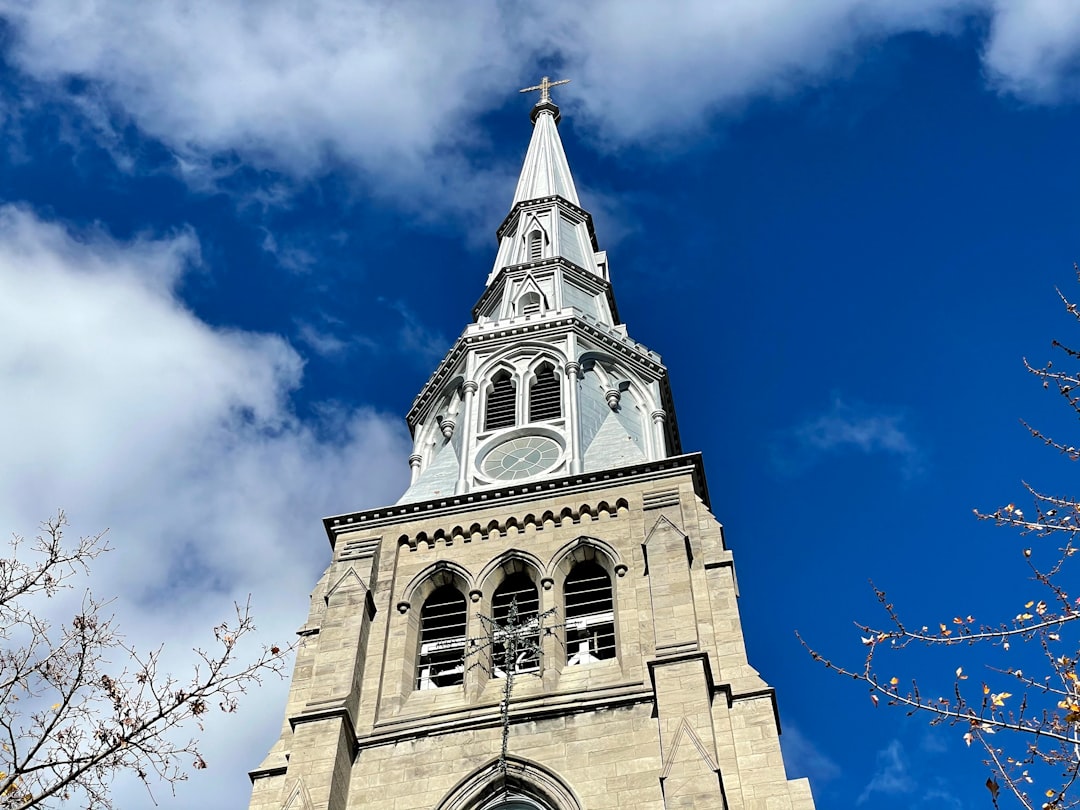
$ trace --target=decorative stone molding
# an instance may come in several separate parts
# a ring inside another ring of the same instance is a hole
[[[494,759],[460,781],[437,806],[435,810],[464,810],[480,806],[487,807],[489,802],[498,799],[500,793],[505,795],[515,792],[526,797],[538,799],[545,805],[561,810],[581,810],[582,805],[570,787],[556,774],[533,761],[512,755],[507,755],[505,767],[500,767],[499,759]]]
[[[479,387],[478,383],[473,380],[466,380],[462,385],[462,389],[464,393],[469,394],[471,393],[474,394],[478,391]]]
[[[469,597],[471,602],[475,604],[480,602],[483,596],[483,592],[478,589],[472,589],[469,593]]]
[[[448,440],[452,438],[456,424],[454,420],[447,418],[443,418],[440,422],[440,429],[444,438]]]
[[[618,498],[613,504],[603,500],[598,503],[564,507],[557,514],[553,509],[540,514],[530,513],[520,517],[511,515],[501,520],[491,520],[486,527],[476,523],[470,526],[458,525],[451,528],[439,528],[430,534],[425,530],[412,535],[402,535],[398,541],[398,545],[407,545],[414,551],[423,546],[433,550],[437,543],[448,544],[456,537],[466,544],[478,539],[482,541],[506,536],[508,530],[512,528],[521,533],[531,526],[537,533],[549,527],[558,528],[603,519],[615,519],[628,510],[630,506],[625,498]]]
[[[408,601],[399,601],[396,606],[397,609],[400,614],[404,614],[408,612],[411,607],[411,603]]]
[[[410,485],[415,484],[419,477],[423,459],[422,455],[413,453],[409,458],[409,462],[411,473],[411,478]]]
[[[628,570],[628,566],[624,564],[620,563],[615,566],[615,571],[616,575],[620,578],[624,577]]]
[[[607,390],[606,390],[604,395],[608,405],[613,411],[618,409],[621,397],[621,392],[616,388],[612,388]]]
[[[549,591],[553,588],[554,584],[554,579],[550,577],[543,577],[541,580],[541,585],[545,591]]]

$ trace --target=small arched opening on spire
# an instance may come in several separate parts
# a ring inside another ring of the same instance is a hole
[[[553,364],[546,361],[535,370],[535,378],[529,390],[529,422],[535,422],[556,419],[561,417],[561,382]]]
[[[516,422],[516,390],[513,379],[509,371],[501,370],[495,374],[491,381],[491,385],[487,395],[484,425],[486,431],[494,430],[513,426]]]
[[[540,261],[543,257],[543,247],[544,239],[542,231],[538,228],[534,228],[527,236],[527,261]]]
[[[543,299],[539,292],[533,291],[529,291],[520,296],[517,303],[517,315],[539,314],[543,308]]]

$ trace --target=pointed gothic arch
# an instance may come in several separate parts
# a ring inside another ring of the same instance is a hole
[[[505,665],[507,670],[519,672],[537,672],[542,664],[538,652],[540,633],[538,616],[540,612],[540,595],[536,580],[525,570],[508,575],[494,591],[491,601],[491,617],[498,626],[506,626],[514,609],[517,613],[517,622],[527,627],[533,649],[524,651],[514,660]],[[492,651],[491,670],[498,677],[505,677],[506,673],[502,668],[506,638],[500,638],[500,631],[496,631]]]
[[[463,566],[458,563],[447,560],[439,560],[424,569],[414,576],[402,592],[402,600],[411,605],[422,604],[434,590],[444,585],[453,585],[466,593],[472,588],[474,580],[471,573]]]
[[[544,357],[531,371],[528,387],[528,422],[546,421],[562,417],[562,379],[554,362]]]
[[[618,650],[612,577],[604,567],[594,560],[582,560],[574,565],[564,580],[563,587],[566,663],[569,667],[617,658]]]
[[[514,426],[517,421],[517,387],[514,376],[510,370],[503,368],[493,374],[485,391],[484,416],[484,431],[490,431]]]
[[[539,314],[551,308],[551,304],[547,296],[531,274],[527,274],[514,293],[513,301],[510,314],[519,316],[524,315]]]
[[[466,597],[458,587],[451,583],[437,587],[425,600],[420,612],[417,666],[414,687],[423,691],[442,687],[463,685],[464,678],[468,615]]]
[[[582,804],[568,784],[554,772],[531,760],[508,754],[505,771],[500,766],[499,760],[494,758],[461,780],[434,809],[437,810],[496,810],[501,807],[511,810],[516,810],[515,801],[523,808],[543,810],[583,810]]]
[[[550,235],[537,216],[533,213],[525,222],[520,232],[522,256],[521,262],[535,262],[543,260],[548,254],[551,241]]]

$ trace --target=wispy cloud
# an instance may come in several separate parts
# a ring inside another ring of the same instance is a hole
[[[337,358],[346,355],[351,345],[350,341],[343,339],[332,333],[321,329],[307,322],[299,322],[297,326],[297,339],[320,356],[328,358]]]
[[[262,244],[262,249],[273,256],[278,264],[283,268],[291,272],[301,274],[309,273],[313,268],[318,260],[311,250],[294,244],[283,244],[270,232],[266,230]]]
[[[878,752],[875,772],[857,799],[857,804],[862,805],[874,794],[897,795],[911,792],[914,788],[914,782],[909,773],[907,762],[901,741],[893,739],[886,748]]]
[[[296,327],[295,340],[324,359],[341,361],[347,358],[356,348],[374,352],[380,349],[379,344],[370,337],[353,333],[342,320],[323,312],[318,312],[309,319],[298,319],[294,321]]]
[[[826,457],[846,454],[879,455],[891,456],[899,461],[901,474],[908,479],[921,471],[923,463],[922,453],[910,436],[903,414],[895,410],[875,409],[863,405],[851,404],[836,398],[825,412],[809,418],[784,433],[771,447],[774,467],[787,474],[798,474]]]
[[[963,800],[949,790],[939,787],[932,787],[924,792],[915,806],[931,808],[935,810],[963,810],[965,804]]]
[[[789,778],[808,777],[812,784],[821,784],[836,778],[841,774],[841,768],[796,727],[785,723],[781,739],[782,751],[786,770]]]
[[[414,356],[426,366],[441,359],[450,346],[450,341],[439,332],[429,329],[411,309],[402,302],[379,299],[379,302],[390,308],[400,316],[401,322],[397,332],[396,348],[400,351]]]

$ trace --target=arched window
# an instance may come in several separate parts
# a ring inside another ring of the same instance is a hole
[[[539,598],[538,591],[530,576],[522,571],[507,577],[494,592],[492,603],[492,617],[496,624],[493,653],[493,670],[497,677],[504,677],[508,642],[507,633],[514,628],[510,626],[512,609],[517,611],[513,624],[517,628],[519,651],[510,663],[516,672],[536,672],[539,668],[538,648],[539,642]]]
[[[513,426],[516,419],[516,393],[514,384],[509,371],[500,371],[494,377],[487,397],[484,430],[493,430]]]
[[[529,391],[529,422],[555,419],[561,417],[561,382],[554,367],[551,363],[544,363],[536,369],[536,377]]]
[[[443,585],[435,590],[425,601],[420,614],[420,647],[418,659],[416,689],[423,690],[462,684],[463,680],[467,606],[466,599],[454,585]]]
[[[610,576],[604,568],[594,561],[584,561],[575,565],[566,578],[564,587],[567,664],[574,665],[609,659],[616,657],[612,586]]]
[[[527,261],[537,261],[542,258],[543,250],[543,234],[538,228],[529,233],[527,244]]]
[[[524,294],[518,299],[517,310],[518,315],[536,314],[541,312],[543,303],[541,295],[535,291],[531,291]]]

